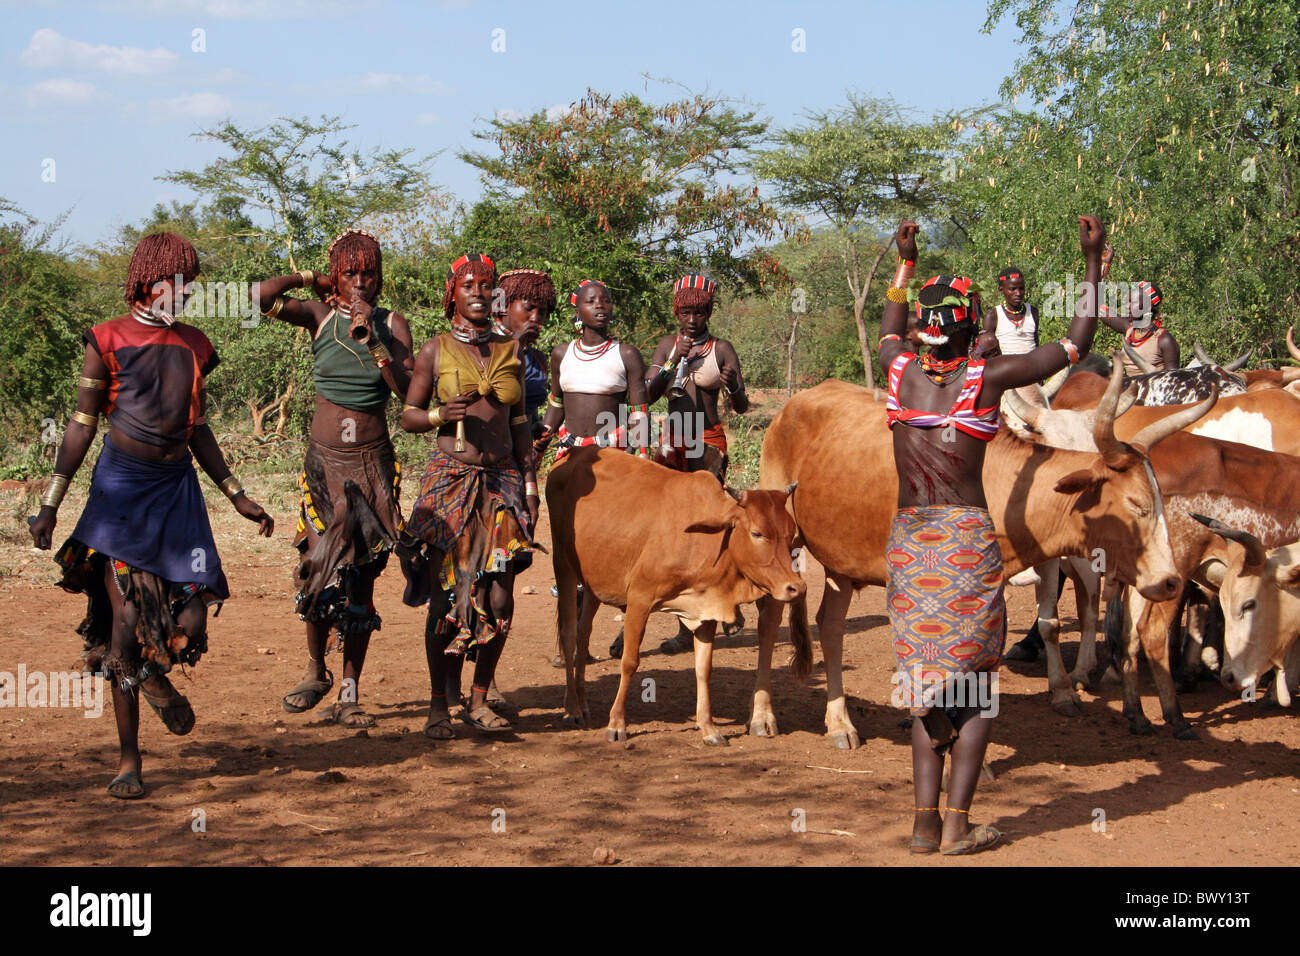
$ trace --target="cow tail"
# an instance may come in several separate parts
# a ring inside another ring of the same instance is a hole
[[[801,683],[807,681],[812,672],[813,656],[811,636],[808,621],[806,592],[790,602],[790,613],[789,634],[793,649],[790,664],[793,676]]]

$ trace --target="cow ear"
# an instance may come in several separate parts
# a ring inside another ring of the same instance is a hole
[[[1062,494],[1075,494],[1094,489],[1100,486],[1104,480],[1103,476],[1089,469],[1082,469],[1063,476],[1055,485],[1055,491]]]
[[[1293,563],[1279,566],[1275,572],[1278,585],[1284,588],[1291,589],[1300,588],[1300,562]]]

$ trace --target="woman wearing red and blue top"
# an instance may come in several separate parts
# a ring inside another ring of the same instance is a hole
[[[109,429],[92,475],[87,504],[71,536],[55,556],[63,569],[62,588],[88,595],[88,614],[77,631],[85,638],[85,665],[110,679],[120,748],[119,771],[107,788],[113,797],[132,799],[144,796],[137,688],[171,733],[185,735],[194,727],[194,710],[166,676],[175,664],[194,665],[207,648],[207,606],[229,597],[193,461],[225,492],[240,515],[259,524],[260,533],[269,537],[275,523],[233,477],[206,419],[205,379],[220,361],[204,333],[173,318],[183,312],[188,286],[200,269],[193,245],[174,233],[159,233],[143,237],[132,254],[125,291],[130,313],[88,329],[77,404],[59,450],[53,480],[30,529],[35,547],[49,550],[61,499],[92,443],[101,413],[109,417]]]
[[[1021,355],[974,359],[969,355],[978,327],[978,300],[969,278],[942,276],[931,278],[909,296],[908,286],[916,258],[916,223],[903,222],[895,235],[901,262],[883,312],[880,362],[890,370],[888,412],[899,479],[898,508],[887,547],[889,581],[886,595],[904,700],[913,714],[913,766],[916,804],[911,852],[955,855],[981,851],[997,843],[1001,833],[986,825],[971,827],[969,813],[989,736],[991,719],[954,692],[962,675],[997,671],[1006,635],[1001,558],[981,481],[986,444],[997,432],[1001,392],[1038,381],[1079,360],[1090,349],[1096,325],[1095,293],[1105,232],[1098,218],[1080,217],[1080,239],[1087,263],[1085,286],[1067,337]],[[910,301],[914,302],[921,338],[930,350],[918,358],[904,343]],[[945,753],[953,752],[946,814],[941,820],[938,802]]]

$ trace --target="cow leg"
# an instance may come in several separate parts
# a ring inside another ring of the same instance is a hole
[[[615,700],[611,707],[608,727],[606,733],[606,741],[618,742],[627,740],[626,702],[628,690],[638,666],[644,632],[651,604],[649,600],[636,601],[629,594],[629,603],[625,611],[624,632],[624,645],[620,681]]]
[[[577,612],[576,645],[574,664],[577,699],[584,728],[590,726],[592,717],[586,693],[585,676],[586,667],[591,660],[589,650],[594,619],[601,603],[582,586],[584,590],[577,592]]]
[[[585,689],[582,685],[583,677],[579,675],[585,671],[585,659],[581,665],[577,664],[578,599],[577,594],[578,577],[576,571],[560,560],[558,548],[554,562],[557,584],[557,636],[565,667],[566,685],[562,725],[567,728],[584,729],[588,726],[584,709]],[[594,605],[596,601],[587,601],[583,603]]]
[[[757,625],[759,640],[759,649],[751,716],[748,727],[748,734],[763,737],[774,737],[779,733],[771,703],[771,662],[783,613],[783,605],[769,596],[763,596],[757,603],[759,616]],[[801,596],[797,601],[807,600]]]
[[[717,621],[704,621],[694,633],[695,666],[697,699],[696,722],[704,737],[704,744],[714,746],[725,746],[729,743],[714,724],[712,718],[709,682],[711,674],[714,636],[716,631]]]
[[[828,571],[823,599],[817,614],[818,634],[826,667],[827,705],[825,720],[828,736],[833,746],[839,749],[854,749],[860,745],[859,736],[848,714],[843,681],[842,653],[845,622],[853,592],[851,580],[841,575]],[[798,610],[792,607],[792,614]]]
[[[1181,647],[1181,677],[1177,684],[1177,689],[1182,692],[1194,692],[1202,670],[1202,660],[1210,608],[1208,604],[1199,603],[1188,603],[1186,635]]]
[[[1100,589],[1100,575],[1093,571],[1087,561],[1082,559],[1070,559],[1068,565],[1070,569],[1068,573],[1075,587],[1077,613],[1080,625],[1080,644],[1075,666],[1070,675],[1071,686],[1085,689],[1090,686],[1092,673],[1096,666],[1096,635],[1098,619],[1098,601]]]
[[[1036,595],[1038,599],[1038,612],[1037,629],[1043,640],[1048,673],[1051,708],[1058,713],[1070,717],[1082,717],[1082,711],[1064,667],[1060,649],[1060,621],[1056,614],[1058,577],[1054,574],[1042,578],[1036,588]]]
[[[1198,740],[1198,735],[1181,712],[1170,667],[1170,643],[1171,631],[1179,622],[1181,601],[1177,598],[1162,602],[1148,602],[1143,621],[1139,629],[1142,644],[1160,699],[1164,719],[1173,728],[1175,739]]]
[[[1139,623],[1142,619],[1148,602],[1132,588],[1128,588],[1123,603],[1122,621],[1119,629],[1123,643],[1121,658],[1121,678],[1123,686],[1123,713],[1130,723],[1130,732],[1136,735],[1146,735],[1153,732],[1153,727],[1142,711],[1138,682],[1138,652],[1141,644]]]

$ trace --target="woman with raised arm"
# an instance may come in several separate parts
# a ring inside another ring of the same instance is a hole
[[[997,432],[1001,392],[1038,381],[1079,360],[1091,348],[1096,322],[1096,290],[1105,231],[1097,217],[1080,217],[1080,240],[1086,261],[1086,280],[1068,336],[1021,355],[974,359],[969,355],[977,330],[977,300],[969,278],[936,275],[908,294],[916,257],[917,224],[905,220],[895,234],[901,262],[882,315],[880,361],[889,371],[887,410],[899,479],[898,511],[889,536],[887,599],[903,700],[915,717],[912,733],[915,813],[911,852],[956,855],[981,851],[995,845],[1002,835],[989,825],[971,826],[970,808],[989,737],[992,715],[969,703],[975,694],[964,674],[987,681],[1001,663],[1006,627],[1001,557],[981,480],[986,444]],[[909,300],[913,302],[928,352],[919,358],[904,345]],[[941,819],[938,801],[946,752],[952,753],[946,813]]]
[[[85,638],[85,667],[110,679],[120,750],[118,774],[107,787],[113,797],[132,800],[144,796],[137,689],[172,734],[187,735],[195,723],[193,708],[165,676],[176,664],[195,665],[207,648],[207,606],[230,597],[193,463],[195,459],[243,517],[258,523],[261,535],[272,534],[274,520],[242,491],[206,421],[205,379],[220,361],[204,332],[174,320],[183,310],[188,284],[200,272],[197,254],[191,243],[170,232],[142,237],[131,259],[124,293],[131,312],[89,329],[77,403],[58,453],[53,479],[30,529],[36,548],[50,549],[59,504],[92,443],[100,415],[109,415],[109,428],[92,475],[87,504],[71,536],[55,556],[63,569],[62,588],[88,595],[88,614],[77,631]]]
[[[359,682],[372,632],[381,626],[373,601],[374,583],[386,565],[390,550],[408,551],[400,505],[400,466],[396,461],[384,414],[390,394],[404,398],[412,365],[411,333],[405,317],[376,305],[383,283],[381,250],[373,235],[354,229],[339,235],[329,246],[329,276],[309,270],[261,281],[249,293],[254,305],[266,315],[311,332],[316,398],[309,443],[299,484],[302,490],[295,544],[302,558],[295,571],[297,613],[305,621],[309,662],[304,680],[282,698],[283,709],[291,714],[311,710],[333,688],[334,676],[324,665],[326,655],[341,644],[343,654],[342,685],[330,717],[338,724],[356,729],[375,725],[359,704]],[[325,301],[286,297],[284,292],[302,287]],[[339,635],[333,648],[326,645],[332,628]]]
[[[1152,372],[1181,368],[1181,354],[1177,339],[1164,327],[1161,306],[1164,295],[1154,282],[1140,281],[1131,285],[1118,313],[1103,305],[1099,305],[1100,320],[1123,337],[1123,364],[1127,375],[1135,376]],[[1102,280],[1107,279],[1115,251],[1108,244],[1102,254]]]
[[[640,457],[648,457],[649,425],[643,356],[634,346],[617,342],[610,334],[614,306],[608,289],[602,282],[586,279],[570,296],[580,337],[554,348],[551,358],[551,389],[538,448],[542,451],[553,437],[558,438],[556,461],[557,465],[571,448],[593,445],[634,450]],[[626,403],[627,416],[620,413]]]
[[[509,731],[510,723],[489,706],[488,695],[513,616],[514,559],[531,548],[540,504],[525,397],[520,343],[493,333],[490,306],[496,284],[495,266],[488,257],[476,254],[458,258],[447,276],[444,305],[451,330],[424,343],[418,352],[401,426],[412,433],[436,432],[436,441],[411,512],[410,531],[427,545],[430,598],[425,640],[431,683],[431,705],[423,733],[432,739],[454,738],[448,706],[459,697],[462,656],[471,645],[477,647],[470,701],[461,712],[462,719],[481,732]]]

